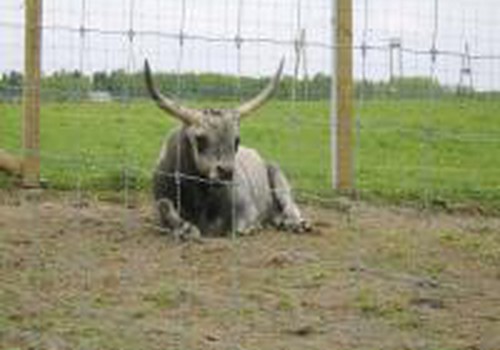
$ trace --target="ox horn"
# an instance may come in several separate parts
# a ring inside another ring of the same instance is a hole
[[[268,84],[257,96],[241,105],[237,109],[241,117],[245,117],[246,116],[255,110],[260,107],[272,97],[277,90],[280,80],[284,65],[285,60],[283,56],[278,69],[274,77]]]
[[[148,91],[150,95],[159,107],[161,109],[188,125],[199,124],[202,116],[201,112],[180,105],[173,100],[161,94],[156,87],[153,80],[150,67],[148,60],[145,60],[145,64],[144,67],[146,84]]]

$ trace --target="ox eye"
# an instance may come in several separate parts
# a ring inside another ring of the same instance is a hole
[[[235,151],[237,151],[239,147],[240,143],[240,137],[238,137],[235,139],[235,143],[234,147]]]
[[[203,153],[208,148],[209,144],[208,138],[206,136],[202,135],[196,137],[196,140],[198,152]]]

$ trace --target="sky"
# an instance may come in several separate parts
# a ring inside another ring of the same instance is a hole
[[[180,72],[188,71],[267,76],[273,73],[281,57],[287,60],[286,73],[294,75],[297,53],[294,42],[299,36],[300,30],[305,29],[305,45],[301,53],[302,60],[297,74],[301,77],[322,73],[330,74],[332,54],[332,0],[70,0],[44,0],[43,70],[46,74],[58,70],[82,70],[88,73],[105,70],[123,69],[127,71],[141,70],[144,58],[148,58],[156,70]],[[500,91],[500,13],[497,0],[354,0],[354,74],[357,79],[386,80],[391,76],[389,41],[396,39],[402,43],[404,51],[393,50],[393,75],[435,77],[445,84],[456,85],[460,79],[466,44],[471,55],[472,83],[475,89]],[[0,72],[23,69],[23,52],[24,0],[1,0],[0,39]],[[430,53],[434,46],[439,52],[434,62]],[[369,49],[364,57],[361,48],[364,42]],[[185,33],[181,46],[180,33]],[[241,45],[237,46],[238,38],[242,38]]]

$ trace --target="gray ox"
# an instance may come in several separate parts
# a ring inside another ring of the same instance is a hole
[[[278,87],[284,63],[283,59],[277,73],[259,95],[235,109],[212,109],[198,110],[182,106],[159,92],[154,84],[149,64],[145,61],[145,78],[149,93],[160,109],[182,122],[182,127],[178,128],[166,139],[158,159],[153,179],[153,191],[162,228],[181,239],[195,239],[203,235],[219,235],[235,230],[243,235],[270,223],[281,229],[299,232],[309,230],[309,224],[302,216],[292,197],[290,185],[278,166],[265,162],[256,150],[240,146],[239,122],[245,118],[271,98]]]

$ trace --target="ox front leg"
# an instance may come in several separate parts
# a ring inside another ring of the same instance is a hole
[[[303,217],[298,207],[293,198],[290,184],[279,167],[273,164],[268,164],[268,172],[275,209],[273,218],[272,219],[273,224],[278,228],[299,233],[304,232],[311,231],[312,227],[308,220]]]
[[[199,229],[194,225],[189,222],[182,219],[177,211],[174,206],[171,200],[166,198],[163,198],[157,201],[157,208],[161,225],[163,229],[165,229],[172,234],[175,238],[186,241],[189,240],[201,240],[201,235]]]
[[[262,229],[262,225],[258,222],[257,217],[258,214],[253,207],[252,209],[237,218],[235,228],[238,236],[249,236],[254,234]],[[255,214],[251,213],[255,212]]]

